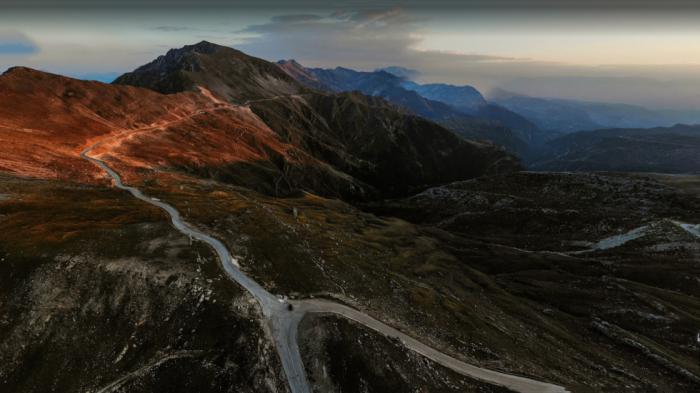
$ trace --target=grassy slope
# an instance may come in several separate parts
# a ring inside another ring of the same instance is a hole
[[[273,348],[262,337],[255,310],[244,293],[229,282],[218,267],[218,262],[209,250],[198,244],[190,245],[188,239],[171,229],[160,212],[136,201],[126,194],[110,189],[15,178],[2,175],[0,181],[0,305],[0,390],[18,392],[83,391],[103,386],[133,370],[145,370],[144,376],[128,381],[123,388],[131,392],[163,391],[241,392],[268,391],[272,385],[284,390]]]

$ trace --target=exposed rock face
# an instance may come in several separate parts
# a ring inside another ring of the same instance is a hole
[[[147,89],[77,80],[25,68],[14,68],[0,77],[0,170],[37,178],[73,180],[95,183],[104,181],[103,174],[79,156],[81,151],[99,141],[98,153],[107,155],[120,164],[120,169],[125,176],[134,179],[153,170],[173,170],[200,175],[248,187],[273,195],[284,195],[303,189],[335,196],[377,194],[373,188],[346,174],[338,172],[325,163],[285,141],[248,108],[221,102],[207,90],[164,95]]]
[[[370,96],[381,97],[393,103],[409,110],[418,115],[431,119],[437,119],[458,114],[455,110],[445,103],[429,100],[415,92],[402,87],[404,80],[394,75],[384,71],[366,72],[361,72],[341,67],[337,67],[333,69],[307,68],[295,61],[283,61],[277,63],[282,69],[303,84],[332,92],[347,92],[358,91]]]

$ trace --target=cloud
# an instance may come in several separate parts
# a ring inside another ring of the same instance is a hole
[[[273,61],[292,58],[296,59],[305,66],[330,68],[338,66],[364,70],[395,66],[419,70],[420,74],[411,76],[421,82],[439,82],[473,85],[485,92],[497,87],[507,87],[524,94],[535,92],[555,96],[580,99],[615,100],[621,102],[640,102],[636,97],[624,93],[633,90],[621,88],[633,82],[621,83],[616,89],[606,88],[604,83],[596,84],[597,89],[584,96],[579,94],[584,89],[575,89],[565,83],[543,83],[558,77],[567,77],[563,80],[625,75],[631,71],[629,66],[609,69],[513,56],[436,50],[423,48],[424,37],[430,37],[432,21],[427,19],[426,14],[416,14],[397,8],[379,10],[350,11],[342,10],[327,14],[281,15],[271,18],[268,22],[249,26],[236,32],[243,43],[235,46],[247,53]],[[480,38],[465,35],[465,40]],[[537,88],[538,84],[549,88]]]
[[[0,55],[28,55],[36,53],[40,50],[38,47],[31,39],[21,32],[12,30],[0,31]]]
[[[301,23],[317,21],[322,19],[322,17],[317,15],[311,14],[289,14],[285,15],[281,15],[275,16],[271,18],[271,22],[276,23]]]
[[[235,31],[244,41],[238,48],[269,60],[294,57],[308,61],[350,66],[377,67],[393,65],[411,66],[416,62],[425,63],[424,59],[434,59],[438,61],[477,62],[505,62],[526,60],[512,57],[419,50],[418,45],[422,40],[422,22],[428,21],[425,17],[411,14],[399,8],[355,11],[336,11],[327,15],[309,14],[291,14],[274,16],[266,23],[251,25],[243,29]]]
[[[180,26],[164,25],[162,26],[157,26],[152,28],[152,30],[164,32],[173,32],[190,31],[197,30],[190,27],[184,26]]]
[[[341,20],[348,20],[357,23],[357,27],[378,27],[406,25],[412,25],[426,20],[426,18],[407,13],[404,9],[397,7],[382,9],[371,9],[356,11],[338,11],[331,14],[331,16]]]
[[[320,14],[281,15],[271,18],[269,22],[249,26],[236,32],[246,40],[239,48],[252,54],[272,60],[295,57],[315,62],[324,62],[328,64],[338,64],[355,65],[358,60],[373,62],[383,59],[395,59],[391,62],[383,65],[395,64],[406,56],[406,52],[421,40],[414,34],[420,30],[418,19],[396,8],[376,11],[339,11],[324,15]]]
[[[259,57],[274,61],[284,58],[295,58],[308,66],[334,67],[339,66],[369,70],[390,66],[408,67],[421,70],[421,78],[457,82],[456,78],[466,79],[484,72],[493,73],[491,68],[500,70],[506,75],[514,71],[514,67],[521,67],[532,62],[527,59],[471,53],[458,53],[418,49],[426,33],[424,27],[429,20],[422,14],[414,14],[399,8],[355,11],[341,10],[324,15],[320,14],[278,15],[272,18],[266,23],[251,25],[235,32],[244,42],[236,47]]]

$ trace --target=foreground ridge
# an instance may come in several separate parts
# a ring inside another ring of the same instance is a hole
[[[311,393],[297,342],[298,325],[307,313],[322,313],[339,315],[359,323],[386,336],[398,338],[405,347],[454,371],[465,376],[523,393],[565,393],[570,392],[564,387],[518,376],[502,373],[468,364],[428,346],[413,338],[359,311],[344,305],[325,300],[308,299],[286,302],[267,291],[258,283],[243,273],[225,245],[219,240],[194,228],[182,219],[178,210],[169,204],[143,194],[138,188],[124,185],[119,174],[103,161],[88,154],[101,143],[98,142],[82,151],[80,156],[105,171],[112,179],[117,188],[130,192],[134,197],[163,210],[168,214],[174,227],[183,234],[206,243],[215,250],[227,275],[244,288],[256,299],[260,306],[265,320],[265,328],[274,341],[292,393]],[[99,391],[110,392],[114,386],[119,385],[119,380]]]

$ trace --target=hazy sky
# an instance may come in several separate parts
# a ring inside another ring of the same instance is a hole
[[[644,104],[658,107],[699,108],[700,101],[700,9],[687,1],[663,2],[617,1],[482,1],[460,2],[430,1],[428,6],[416,1],[400,3],[359,1],[351,2],[318,1],[286,2],[161,1],[157,0],[95,1],[80,0],[48,1],[25,0],[21,1],[0,1],[0,70],[13,65],[25,65],[49,71],[83,77],[104,78],[133,69],[172,48],[204,40],[232,46],[268,60],[294,58],[308,66],[372,69],[392,65],[414,68],[421,72],[420,81],[472,84],[484,91],[497,87],[534,95]]]

